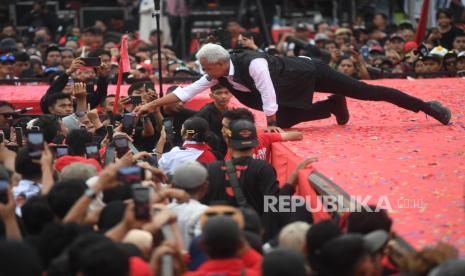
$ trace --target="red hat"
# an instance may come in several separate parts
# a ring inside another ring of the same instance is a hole
[[[85,157],[77,156],[72,156],[66,155],[57,159],[55,163],[55,169],[59,172],[61,172],[63,168],[73,163],[79,162],[80,163],[84,163],[93,165],[96,167],[97,171],[101,171],[102,167],[97,160],[93,159],[86,159]]]
[[[407,53],[414,49],[417,49],[418,48],[418,44],[414,41],[409,41],[405,43],[404,48],[404,53]]]
[[[151,271],[149,264],[139,257],[130,257],[129,262],[130,266],[129,273],[130,276],[152,276],[153,274]]]

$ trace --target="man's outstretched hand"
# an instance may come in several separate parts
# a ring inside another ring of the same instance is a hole
[[[153,107],[152,107],[151,103],[146,103],[148,104],[141,105],[136,107],[133,111],[134,114],[138,117],[151,111]]]
[[[266,132],[282,133],[286,132],[284,130],[279,127],[275,126],[269,126],[263,130]]]

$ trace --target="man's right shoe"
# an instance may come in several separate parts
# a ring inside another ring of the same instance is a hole
[[[431,102],[426,102],[426,108],[424,112],[434,118],[440,122],[445,125],[448,125],[450,121],[451,117],[451,112],[447,107],[443,106],[440,102],[436,101],[429,101]]]
[[[347,105],[346,99],[344,96],[338,95],[332,95],[327,98],[331,101],[332,107],[331,112],[336,118],[338,125],[344,125],[348,123],[350,117]]]

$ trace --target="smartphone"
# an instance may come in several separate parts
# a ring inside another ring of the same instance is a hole
[[[122,125],[122,130],[129,135],[132,135],[134,127],[135,119],[134,115],[130,113],[125,113],[127,114],[124,114],[121,121]]]
[[[1,181],[0,179],[0,201],[1,203],[6,204],[8,203],[8,185],[9,185],[7,180],[2,179]]]
[[[40,158],[44,149],[44,136],[42,132],[38,131],[30,131],[27,136],[29,152],[29,156],[35,159],[36,159]]]
[[[4,132],[2,131],[0,131],[0,144],[3,143],[5,138],[4,137]]]
[[[369,47],[365,45],[365,47],[364,45],[361,49],[361,54],[364,60],[367,61],[368,61],[369,55]]]
[[[97,67],[101,65],[101,61],[100,57],[84,57],[80,59],[85,63],[85,66],[93,67]]]
[[[158,167],[158,163],[157,156],[155,154],[151,154],[151,155],[144,158],[144,162],[145,161],[150,164],[150,165],[154,167]]]
[[[142,104],[142,97],[140,96],[130,96],[132,104],[134,104],[136,106]]]
[[[69,155],[69,147],[66,145],[58,145],[56,146],[55,147],[55,152],[56,158],[63,157],[61,156]]]
[[[167,135],[172,133],[173,131],[173,123],[171,118],[164,118],[163,121],[163,126],[165,127],[165,131]]]
[[[106,147],[104,164],[107,165],[114,162],[115,160],[116,154],[115,147],[111,146],[107,146],[109,147]]]
[[[112,141],[112,139],[114,132],[114,126],[112,125],[107,125],[106,127],[107,135],[109,140]]]
[[[117,157],[120,158],[129,151],[129,142],[127,138],[123,136],[118,136],[120,137],[115,137],[113,140],[115,145],[115,149],[117,154]]]
[[[98,144],[96,143],[89,143],[87,144],[86,145],[86,158],[89,159],[95,159],[99,161],[100,160]]]
[[[144,171],[143,169],[137,166],[131,166],[127,167],[123,167],[118,170],[117,175],[117,180],[126,184],[133,184],[140,183],[144,178]]]
[[[16,145],[17,143],[18,147],[22,147],[23,143],[23,132],[21,127],[15,127],[16,141]]]
[[[151,215],[150,214],[150,191],[149,187],[144,187],[139,184],[138,185],[134,185],[132,189],[133,200],[135,205],[134,208],[135,214],[135,218],[138,219],[145,220],[150,219]]]

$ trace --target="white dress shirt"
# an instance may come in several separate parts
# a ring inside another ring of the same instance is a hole
[[[195,160],[201,156],[205,152],[202,150],[194,148],[186,147],[182,149],[180,147],[176,146],[166,153],[164,153],[158,162],[159,167],[164,173],[173,174],[177,166],[182,163],[186,161]],[[196,144],[192,141],[185,141],[183,144],[184,147],[187,144]]]
[[[255,83],[256,88],[260,92],[263,104],[263,110],[266,116],[274,115],[278,109],[275,90],[273,85],[268,67],[268,63],[266,59],[262,58],[257,58],[252,60],[249,67],[249,73]],[[196,95],[217,84],[218,84],[218,80],[214,79],[210,79],[208,75],[204,75],[197,81],[186,87],[179,87],[173,92],[181,101],[186,102]],[[239,83],[233,81],[234,71],[235,69],[233,64],[230,59],[230,64],[228,76],[224,76],[235,89],[245,93],[250,93],[251,90]]]

